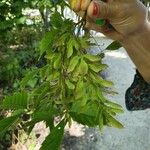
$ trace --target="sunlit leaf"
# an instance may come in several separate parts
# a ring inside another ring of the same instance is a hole
[[[73,39],[70,39],[67,44],[67,58],[70,58],[72,56],[74,48],[73,41]]]
[[[90,61],[93,62],[97,62],[101,60],[101,57],[99,55],[85,54],[84,57],[85,58]]]
[[[71,59],[68,69],[67,70],[68,74],[69,73],[73,71],[77,65],[79,61],[80,56],[79,58],[79,56],[76,56]]]
[[[118,121],[110,115],[108,113],[104,114],[106,115],[106,117],[111,125],[114,127],[119,128],[123,128],[123,125]]]
[[[68,88],[72,90],[75,89],[75,85],[68,80],[65,80],[65,82]]]
[[[86,75],[88,72],[88,66],[86,62],[82,59],[81,60],[78,68],[79,74],[84,75]]]
[[[61,65],[61,54],[57,54],[59,55],[56,55],[56,58],[54,62],[54,69],[59,69]]]
[[[88,64],[89,68],[95,72],[97,73],[101,71],[102,71],[108,67],[106,64],[94,63],[96,64]]]

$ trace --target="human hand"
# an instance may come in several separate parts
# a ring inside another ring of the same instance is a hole
[[[85,13],[83,12],[87,10],[87,15],[86,28],[88,28],[92,30],[95,30],[104,34],[108,37],[114,40],[122,41],[126,39],[132,35],[132,36],[138,34],[144,30],[145,26],[147,26],[148,22],[148,12],[145,6],[138,0],[107,0],[107,3],[103,2],[99,0],[92,0],[94,1],[88,0],[70,0],[71,6],[75,12],[77,12],[79,15]],[[100,26],[95,23],[97,18],[98,20],[99,18],[103,19],[107,19],[112,26],[113,26],[113,28],[109,28],[108,24],[103,25],[105,26]]]

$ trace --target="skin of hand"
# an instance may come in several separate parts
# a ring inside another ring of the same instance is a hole
[[[103,33],[108,37],[115,40],[121,41],[125,38],[131,34],[138,33],[136,32],[142,31],[141,29],[145,28],[145,24],[147,24],[148,20],[148,12],[145,6],[138,0],[107,0],[107,3],[103,2],[99,0],[92,0],[94,1],[88,0],[71,0],[73,10],[82,15],[82,13],[83,15],[85,10],[87,10],[87,19],[86,28],[97,31]],[[110,30],[107,26],[100,26],[95,24],[95,22],[97,18],[105,19],[109,20],[109,22],[114,28],[114,30]]]
[[[119,41],[126,50],[139,71],[145,80],[146,81],[150,83],[150,60],[149,62],[150,56],[150,24],[148,20],[148,11],[146,7],[138,0],[107,0],[107,3],[104,2],[99,0],[70,0],[75,2],[71,4],[71,6],[73,10],[79,14],[82,17],[85,12],[86,9],[87,11],[86,24],[86,28],[97,31],[102,33],[109,38]],[[109,22],[113,27],[113,29],[108,28],[108,24],[104,25],[105,26],[100,26],[95,23],[97,18],[103,19],[107,19]]]

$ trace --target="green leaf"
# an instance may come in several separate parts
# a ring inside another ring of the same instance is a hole
[[[54,62],[54,69],[59,69],[61,65],[61,54],[57,54],[59,55],[56,55],[56,60]]]
[[[104,114],[106,115],[106,117],[108,120],[111,126],[112,125],[114,127],[119,128],[121,128],[119,129],[123,128],[123,125],[118,121],[110,115],[108,113]]]
[[[73,52],[73,50],[74,46],[72,41],[74,40],[72,39],[71,38],[68,42],[67,47],[67,58],[70,58],[72,56]]]
[[[33,114],[33,120],[32,121],[36,123],[42,121],[46,121],[50,120],[53,116],[54,115],[54,111],[39,111]]]
[[[92,62],[96,62],[101,61],[101,57],[98,55],[85,54],[84,57],[85,58],[90,61]]]
[[[79,48],[79,47],[78,43],[74,37],[72,38],[70,38],[67,44],[67,58],[70,58],[72,56],[74,49],[78,50]]]
[[[109,112],[120,113],[124,113],[123,109],[120,109],[109,107],[105,109],[109,111]]]
[[[19,115],[15,115],[17,116],[13,116],[5,118],[1,120],[0,121],[0,133],[3,132],[7,131],[7,130],[17,122],[19,118]]]
[[[83,106],[81,104],[83,103],[79,100],[77,101],[73,104],[73,105],[71,109],[70,114],[73,119],[74,120],[81,124],[86,125],[90,127],[93,127],[98,125],[99,123],[99,119],[97,119],[97,117],[99,110],[98,105],[93,102],[89,102],[89,103]]]
[[[46,97],[49,91],[50,91],[49,82],[45,82],[33,90],[32,96],[34,96],[33,103],[34,103],[34,107],[38,106],[42,100]]]
[[[49,124],[52,122],[49,122],[53,119],[55,112],[56,111],[52,108],[48,111],[43,111],[45,110],[40,111],[40,110],[33,113],[32,116],[32,120],[30,122],[26,123],[26,126],[33,126],[37,123],[43,121],[44,121]]]
[[[25,24],[27,18],[24,16],[23,17],[16,19],[16,24]]]
[[[116,50],[122,47],[122,46],[118,41],[114,41],[105,49],[110,50]]]
[[[75,89],[75,85],[68,80],[65,80],[65,82],[68,88],[72,90]]]
[[[102,131],[104,124],[103,117],[103,113],[102,108],[99,113],[99,127],[100,131]]]
[[[122,106],[114,102],[110,101],[106,99],[104,100],[106,101],[104,101],[107,106],[117,109],[122,109]]]
[[[105,80],[101,78],[99,84],[105,87],[109,87],[113,86],[113,82],[111,81]]]
[[[106,64],[94,63],[96,64],[92,63],[94,64],[88,64],[89,68],[95,72],[98,73],[98,72],[102,71],[108,67]]]
[[[90,40],[86,37],[78,37],[78,40],[82,49],[88,49],[90,45],[90,42],[87,40]]]
[[[79,80],[76,85],[75,94],[75,98],[78,99],[85,97],[86,93],[85,95],[85,88],[86,88],[84,84],[83,80]]]
[[[52,49],[53,41],[55,40],[54,36],[55,38],[58,33],[57,34],[57,30],[52,30],[48,32],[47,32],[42,40],[41,39],[40,46],[40,55],[41,57],[43,53],[47,51],[50,51]]]
[[[53,128],[53,129],[50,133],[46,138],[44,142],[42,144],[42,148],[41,146],[40,150],[51,150],[49,149],[54,150],[59,150],[61,142],[63,137],[65,124],[66,124],[64,120],[62,120],[57,126]]]
[[[105,87],[110,87],[114,84],[112,82],[104,79],[102,77],[95,73],[91,73],[90,71],[89,76],[93,79],[93,83],[94,81],[95,83]]]
[[[63,19],[62,21],[61,14],[59,12],[55,12],[55,13],[51,15],[51,20],[50,18],[52,26],[57,28],[61,28],[61,27],[63,23]]]
[[[55,71],[48,76],[46,80],[46,81],[50,81],[58,79],[59,75],[60,77],[60,72],[58,72],[57,70]]]
[[[21,93],[15,93],[15,94],[11,96],[7,96],[0,104],[0,107],[4,109],[13,109],[11,110],[18,109],[27,109],[28,103],[28,94],[24,92],[19,92]]]
[[[29,71],[21,81],[21,83],[20,81],[21,88],[25,88],[25,86],[27,86],[30,81],[31,84],[32,80],[35,80],[35,77],[37,73],[37,70],[32,70],[30,71]]]
[[[72,72],[74,70],[78,63],[80,58],[79,56],[76,56],[72,58],[69,64],[69,66],[67,70],[68,73]]]
[[[51,60],[55,57],[55,53],[54,53],[50,51],[49,51],[45,57],[46,59]]]
[[[84,75],[86,75],[88,72],[88,66],[86,62],[82,59],[81,59],[78,69],[79,74]]]

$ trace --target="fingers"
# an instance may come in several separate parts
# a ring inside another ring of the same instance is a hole
[[[115,30],[111,30],[111,29],[107,27],[109,26],[99,26],[97,25],[93,22],[87,22],[85,26],[87,29],[91,30],[95,30],[95,31],[103,33],[103,34],[109,38],[112,38],[110,39],[121,41],[119,40],[123,39],[123,35]]]
[[[89,5],[91,1],[92,0],[81,0],[81,10],[85,11],[86,10],[87,10]]]
[[[90,17],[94,19],[98,18],[102,18],[106,19],[111,18],[115,15],[116,10],[114,8],[114,3],[110,2],[106,3],[101,1],[95,0],[91,2],[89,6],[87,12],[89,13],[87,13]]]
[[[107,3],[99,0],[91,0],[93,1],[89,0],[70,0],[70,4],[72,9],[77,12],[83,11],[87,10],[87,15],[92,18],[94,19],[99,18],[103,18],[105,19],[112,18],[113,14],[114,16],[116,11],[117,13],[116,7],[114,5],[115,0],[107,0]]]
[[[69,3],[72,9],[73,10],[77,12],[80,11],[80,0],[69,0]]]
[[[82,11],[88,10],[87,9],[88,7],[91,1],[92,0],[69,0],[70,5],[73,10],[77,12]]]

